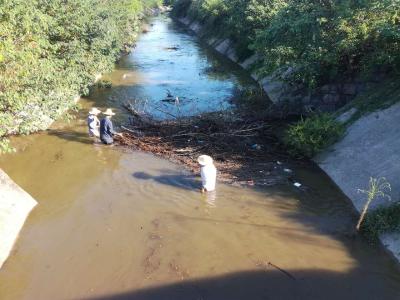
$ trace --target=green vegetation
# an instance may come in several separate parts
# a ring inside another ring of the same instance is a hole
[[[387,73],[394,79],[400,71],[400,2],[396,0],[322,0],[207,0],[168,0],[173,6],[173,14],[177,17],[187,16],[203,24],[208,34],[231,39],[237,47],[239,58],[243,60],[255,52],[259,59],[253,67],[253,71],[263,76],[274,74],[284,80],[312,90],[325,84],[340,81],[351,81],[355,78],[372,78],[377,74]],[[344,131],[344,127],[336,122],[333,116],[322,115],[309,118],[290,126],[286,133],[286,143],[294,155],[311,157],[339,138]],[[366,112],[385,107],[397,101],[399,89],[398,79],[383,85],[381,91],[374,91],[360,96],[354,103],[358,110],[350,121],[354,120]]]
[[[361,226],[361,232],[369,239],[374,242],[378,239],[379,235],[383,233],[394,232],[400,232],[400,203],[396,203],[390,206],[377,208],[377,209],[373,211],[368,213],[364,221]]]
[[[89,85],[93,83],[96,74],[109,71],[122,51],[134,42],[138,32],[141,13],[148,5],[158,4],[157,1],[135,0],[33,0],[28,2],[20,0],[0,0],[0,152],[11,150],[4,136],[12,134],[25,134],[45,128],[55,119],[61,116],[74,105],[73,99],[78,95],[87,93]]]
[[[377,69],[382,69],[398,73],[400,69],[400,3],[396,0],[345,0],[341,1],[329,0],[230,0],[174,0],[174,15],[180,16],[188,15],[203,23],[214,32],[218,32],[238,43],[239,52],[242,57],[256,51],[260,58],[259,72],[265,75],[272,74],[287,74],[287,68],[291,68],[290,76],[285,76],[286,80],[303,84],[311,88],[321,85],[333,79],[351,77],[355,74],[362,74],[367,76]]]
[[[367,91],[363,93],[358,96],[337,112],[334,114],[338,116],[352,108],[356,108],[356,111],[348,121],[346,124],[347,125],[351,124],[364,115],[372,112],[385,109],[389,107],[400,100],[400,78],[394,77],[383,82],[369,87]]]
[[[99,80],[97,83],[97,87],[100,88],[111,88],[112,86],[112,82],[108,80]]]
[[[289,153],[297,157],[307,157],[311,158],[336,141],[341,137],[344,131],[344,126],[336,121],[330,114],[317,114],[305,119],[302,119],[296,123],[289,126],[284,137],[284,141],[288,148]]]
[[[295,124],[290,126],[286,132],[285,141],[293,155],[311,157],[320,152],[325,148],[341,138],[344,132],[346,127],[350,125],[364,115],[376,111],[385,109],[400,101],[400,82],[397,76],[380,83],[369,86],[367,90],[359,95],[345,106],[330,116],[328,115],[318,117],[314,116],[311,120],[302,120]],[[345,112],[353,108],[357,109],[342,126],[334,120]],[[325,144],[323,142],[326,136],[328,139]]]
[[[391,201],[391,198],[387,193],[391,191],[391,186],[389,182],[383,177],[379,178],[375,178],[371,177],[369,181],[369,186],[367,190],[358,189],[358,192],[362,193],[367,195],[367,200],[364,206],[356,227],[357,231],[359,231],[362,223],[367,213],[369,207],[373,200],[377,199],[378,198],[386,198]]]

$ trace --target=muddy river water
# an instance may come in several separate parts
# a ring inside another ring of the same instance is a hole
[[[94,90],[89,97],[81,100],[82,109],[71,123],[57,122],[47,132],[12,139],[18,153],[0,156],[0,165],[18,184],[40,202],[30,216],[10,257],[0,272],[0,300],[23,299],[194,299],[400,299],[400,274],[394,262],[380,247],[371,245],[360,238],[353,238],[346,234],[355,222],[351,207],[345,198],[323,173],[310,165],[295,171],[298,179],[310,188],[304,193],[289,185],[263,189],[241,188],[219,184],[216,195],[204,196],[197,192],[198,178],[183,171],[181,167],[148,154],[94,144],[86,135],[85,114],[91,106],[115,108],[119,114],[117,122],[126,121],[127,117],[120,108],[121,102],[146,98],[157,116],[163,117],[164,111],[175,114],[191,114],[232,105],[227,100],[235,87],[251,84],[239,71],[214,55],[192,36],[179,29],[165,16],[154,20],[149,32],[141,36],[135,51],[121,60],[116,70],[107,76],[113,83],[113,88],[106,90]],[[167,88],[185,99],[181,107],[160,103]],[[204,70],[217,63],[225,68],[217,74],[210,74]],[[166,49],[177,44],[179,49]]]

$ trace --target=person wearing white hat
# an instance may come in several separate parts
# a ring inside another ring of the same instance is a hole
[[[116,114],[109,108],[107,108],[107,110],[103,113],[106,117],[101,120],[100,125],[100,138],[103,143],[109,145],[113,143],[114,141],[113,136],[116,135],[122,136],[122,134],[115,132],[113,128],[113,124],[110,118]]]
[[[91,137],[100,137],[99,129],[100,123],[100,122],[97,116],[101,111],[95,107],[93,107],[88,113],[87,123],[88,127],[89,135]]]
[[[197,160],[200,165],[201,170],[202,188],[202,192],[210,192],[215,190],[216,183],[216,179],[217,171],[215,166],[214,165],[213,160],[210,156],[206,155],[200,155]]]

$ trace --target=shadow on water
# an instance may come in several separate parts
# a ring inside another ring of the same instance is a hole
[[[199,181],[198,176],[190,174],[190,175],[179,173],[168,174],[158,175],[152,175],[148,173],[144,172],[136,172],[131,175],[135,178],[142,180],[153,180],[160,184],[167,185],[187,190],[198,190],[201,186]]]
[[[297,270],[288,272],[279,268],[279,266],[271,265],[266,262],[260,265],[260,270],[239,272],[203,279],[189,280],[161,286],[134,291],[86,299],[97,300],[122,300],[126,299],[135,300],[213,300],[274,299],[284,300],[307,299],[322,299],[327,300],[350,299],[354,300],[361,299],[378,300],[383,299],[388,300],[399,299],[400,294],[395,292],[391,294],[382,295],[379,288],[373,285],[366,285],[364,280],[368,278],[368,274],[361,275],[357,269],[346,273],[332,272],[320,270]]]
[[[95,140],[90,139],[87,133],[86,132],[70,131],[60,130],[54,129],[50,129],[46,131],[47,135],[58,137],[56,138],[64,139],[68,141],[86,144],[93,144]]]

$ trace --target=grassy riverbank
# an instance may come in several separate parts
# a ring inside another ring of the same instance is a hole
[[[5,137],[11,134],[26,134],[46,128],[57,118],[66,117],[66,111],[75,105],[74,98],[88,92],[88,86],[93,83],[97,74],[110,71],[118,57],[133,44],[137,36],[144,10],[158,4],[156,0],[126,0],[118,1],[112,0],[102,1],[98,0],[50,1],[34,0],[27,6],[25,1],[10,1],[6,0],[1,2],[0,13],[0,76],[2,79],[0,85],[0,152],[11,150]]]

